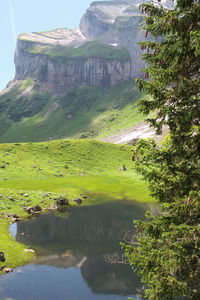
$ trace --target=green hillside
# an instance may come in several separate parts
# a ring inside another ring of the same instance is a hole
[[[68,198],[71,205],[75,205],[73,201],[74,197],[79,197],[84,194],[88,199],[83,199],[83,205],[94,205],[103,201],[109,201],[126,199],[147,202],[152,200],[148,195],[148,191],[144,184],[134,170],[134,164],[131,159],[131,148],[128,146],[111,144],[88,140],[62,140],[57,141],[38,143],[30,143],[0,144],[0,233],[1,249],[6,255],[6,262],[0,262],[0,268],[4,266],[15,267],[27,262],[33,257],[33,253],[24,253],[23,251],[27,246],[14,242],[8,231],[8,227],[13,217],[5,218],[7,214],[17,213],[21,218],[28,217],[28,213],[22,207],[36,205],[42,206],[43,211],[47,210],[57,197],[64,196]],[[122,165],[126,166],[127,171],[119,171]]]
[[[9,91],[0,95],[0,142],[32,142],[43,141],[66,138],[103,138],[116,133],[124,129],[133,126],[145,118],[139,114],[135,105],[136,100],[142,96],[136,90],[133,79],[106,89],[98,87],[87,87],[81,89],[75,86],[66,95],[58,97],[53,97],[48,93],[41,93],[37,92],[40,84],[30,79],[14,84]]]
[[[130,146],[99,142],[90,140],[60,140],[48,142],[38,143],[30,143],[0,144],[0,189],[41,190],[55,192],[70,192],[73,196],[83,190],[93,193],[102,193],[109,196],[111,192],[114,198],[129,198],[141,201],[145,201],[149,199],[144,191],[144,186],[140,181],[134,170],[134,164],[131,159],[131,148]],[[122,165],[125,165],[127,170],[123,172],[119,170]],[[132,188],[135,183],[139,188]],[[122,186],[122,192],[120,192],[120,186]],[[112,190],[109,185],[114,186]],[[124,182],[120,182],[122,178]]]

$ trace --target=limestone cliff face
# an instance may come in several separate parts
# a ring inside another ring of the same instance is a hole
[[[144,68],[144,63],[141,59],[141,51],[137,43],[144,38],[144,33],[142,29],[143,17],[138,7],[141,2],[148,1],[142,0],[116,0],[112,1],[101,1],[93,2],[82,18],[80,24],[80,29],[69,30],[65,28],[41,33],[22,34],[18,39],[15,57],[16,73],[15,80],[23,80],[29,77],[39,81],[41,90],[47,90],[53,93],[65,93],[74,85],[81,87],[90,85],[99,86],[111,86],[124,81],[130,78],[134,78],[141,75],[140,69]],[[169,6],[170,0],[163,0],[165,5]]]
[[[84,36],[90,39],[99,39],[106,43],[113,43],[117,46],[122,44],[128,51],[130,56],[131,64],[131,69],[130,76],[134,78],[142,75],[140,69],[143,69],[145,65],[141,58],[142,53],[138,45],[138,41],[144,40],[144,32],[142,28],[144,20],[141,12],[139,9],[139,5],[144,2],[148,2],[150,0],[115,0],[113,1],[97,1],[92,3],[90,7],[82,18],[80,24],[80,29]],[[158,3],[158,1],[153,1],[157,5],[163,5],[168,8],[173,8],[174,5],[172,1],[168,0],[163,0],[162,3]]]
[[[99,39],[103,42],[113,44],[117,46],[123,44],[128,51],[130,56],[131,66],[130,77],[136,77],[141,75],[140,69],[144,68],[144,64],[141,59],[141,52],[139,46],[136,44],[140,41],[144,39],[144,33],[142,29],[143,18],[141,14],[139,9],[134,1],[119,1],[99,2],[101,1],[92,3],[90,7],[82,18],[80,24],[80,30],[87,38],[92,39]]]
[[[129,52],[131,61],[131,77],[135,78],[136,77],[140,77],[141,75],[141,70],[146,66],[141,58],[142,52],[138,44],[139,41],[144,40],[144,33],[142,29],[141,29],[143,21],[143,18],[140,16],[133,16],[126,21],[121,27],[118,31],[117,37],[120,42],[124,45]],[[118,26],[118,21],[116,21],[115,25]]]
[[[108,59],[101,57],[88,57],[80,56],[70,60],[68,58],[59,60],[53,58],[47,54],[41,53],[30,53],[28,50],[31,44],[27,41],[18,40],[17,49],[15,56],[16,74],[15,80],[23,80],[29,77],[38,80],[42,86],[42,88],[56,94],[67,92],[72,86],[77,85],[81,87],[88,86],[103,86],[101,87],[111,86],[129,79],[130,75],[130,60],[122,61],[115,59]]]
[[[111,86],[124,81],[130,78],[130,70],[131,68],[129,56],[125,49],[120,50],[113,46],[105,45],[101,43],[92,43],[87,39],[80,35],[80,39],[78,40],[76,35],[67,45],[64,39],[57,41],[61,43],[54,44],[45,36],[40,37],[40,34],[28,34],[21,36],[18,40],[15,55],[16,76],[15,77],[16,80],[23,80],[29,77],[39,81],[43,90],[47,90],[53,93],[66,93],[74,84],[82,87],[90,85],[101,86]],[[64,31],[66,41],[69,36],[69,31]],[[51,32],[51,37],[56,35],[56,31]],[[120,54],[122,51],[124,56],[122,60]]]

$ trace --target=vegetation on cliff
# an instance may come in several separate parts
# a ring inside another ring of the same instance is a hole
[[[123,62],[127,61],[130,59],[128,51],[125,47],[121,46],[120,48],[103,44],[99,40],[90,41],[86,42],[81,46],[76,48],[72,47],[68,47],[59,45],[55,46],[39,45],[32,43],[32,46],[25,50],[30,53],[37,54],[41,54],[48,55],[51,59],[59,61],[65,63],[73,63],[78,60],[82,59],[94,58],[98,58],[108,60],[117,60]]]

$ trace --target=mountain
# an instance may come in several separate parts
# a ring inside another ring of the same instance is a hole
[[[14,80],[8,84],[8,88],[0,94],[0,135],[1,141],[15,142],[20,141],[37,141],[68,137],[90,138],[107,136],[118,131],[119,127],[117,120],[121,117],[120,128],[125,128],[137,123],[138,119],[143,119],[137,113],[133,106],[136,99],[140,97],[136,90],[132,79],[141,75],[140,70],[145,66],[141,58],[141,51],[137,43],[145,37],[142,29],[143,17],[138,5],[144,1],[138,0],[116,1],[99,1],[93,2],[80,21],[80,28],[71,30],[63,28],[45,32],[21,34],[18,38],[15,54],[15,60],[16,72]],[[161,1],[169,8],[173,7],[173,1]],[[137,119],[130,123],[130,118],[135,118],[137,115]]]
[[[46,32],[23,34],[19,36],[16,49],[15,56],[16,73],[15,80],[23,80],[29,77],[35,80],[39,80],[41,85],[40,89],[47,90],[56,94],[65,94],[75,84],[81,87],[90,86],[95,86],[108,87],[137,76],[143,64],[140,59],[140,49],[136,44],[142,37],[142,31],[139,27],[143,20],[139,9],[134,6],[134,9],[128,4],[113,1],[105,2],[93,2],[90,7],[82,18],[80,24],[80,29],[69,30],[64,28]]]

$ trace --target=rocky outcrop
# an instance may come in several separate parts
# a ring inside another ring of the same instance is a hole
[[[140,69],[143,69],[145,65],[141,58],[142,53],[138,44],[139,41],[144,40],[144,31],[142,30],[143,20],[143,15],[139,9],[139,5],[144,2],[150,2],[147,0],[115,0],[113,1],[97,1],[92,3],[90,7],[82,18],[80,24],[80,29],[83,34],[86,38],[93,39],[99,39],[106,43],[114,44],[117,46],[122,44],[128,51],[131,59],[131,64],[130,77],[134,78],[142,75]],[[153,2],[157,5],[163,5],[168,8],[173,8],[174,5],[172,1],[168,0],[165,0],[158,4],[158,0]]]
[[[126,21],[121,24],[119,20],[116,20],[115,25],[118,28],[117,35],[118,42],[124,45],[128,51],[130,55],[131,65],[131,77],[133,78],[142,76],[141,75],[141,71],[145,66],[144,62],[141,58],[142,52],[138,44],[139,41],[144,40],[144,33],[141,27],[142,27],[143,21],[143,17],[141,16],[132,16]]]
[[[115,59],[109,59],[102,57],[94,56],[88,57],[82,56],[78,56],[74,58],[70,58],[66,57],[62,59],[58,57],[54,58],[48,54],[40,53],[32,53],[28,51],[32,46],[33,43],[29,41],[18,40],[16,53],[15,55],[16,75],[15,80],[23,80],[29,77],[38,80],[42,85],[44,89],[57,94],[67,92],[72,86],[77,85],[80,87],[89,86],[102,86],[104,87],[114,85],[130,78],[130,60],[122,61]]]

